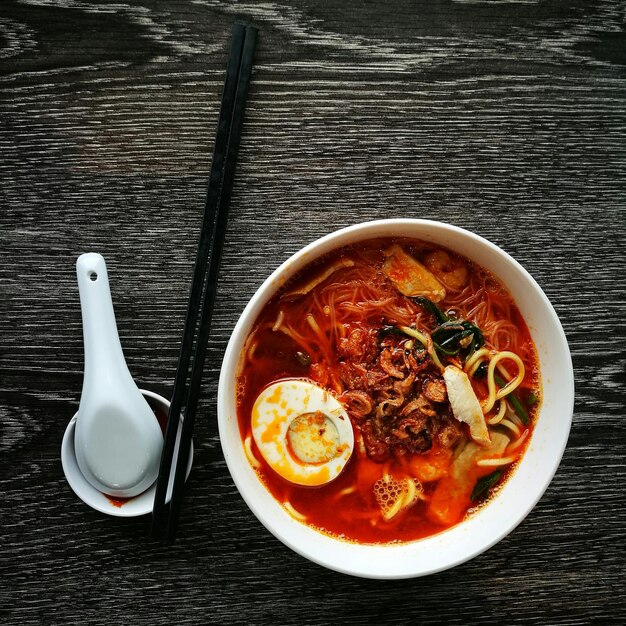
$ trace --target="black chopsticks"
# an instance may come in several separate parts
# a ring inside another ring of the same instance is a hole
[[[154,501],[151,532],[153,536],[163,538],[170,543],[174,541],[182,502],[185,478],[189,455],[216,292],[219,265],[225,237],[229,204],[231,195],[257,36],[257,28],[235,23],[232,34],[222,101],[218,123],[205,209],[190,293],[187,315],[172,396]],[[185,411],[176,461],[169,515],[165,504],[168,486],[171,481],[172,466],[183,398],[185,402]],[[163,528],[167,521],[164,537]]]

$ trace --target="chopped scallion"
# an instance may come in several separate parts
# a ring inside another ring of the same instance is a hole
[[[497,470],[492,473],[479,479],[474,487],[474,488],[470,497],[471,501],[482,501],[488,496],[491,489],[495,486],[502,476],[502,470]]]
[[[524,425],[528,425],[530,421],[528,413],[514,392],[512,392],[505,396],[505,397]],[[495,383],[501,388],[507,384],[502,377],[495,373],[494,376]]]
[[[450,320],[450,317],[444,312],[433,302],[427,298],[422,296],[416,296],[411,299],[416,303],[423,307],[434,316],[438,324],[444,323]]]

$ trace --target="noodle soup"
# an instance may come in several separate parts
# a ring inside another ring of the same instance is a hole
[[[489,272],[451,250],[415,239],[381,238],[344,246],[314,261],[293,276],[260,311],[240,356],[236,382],[239,429],[248,460],[272,495],[297,520],[330,536],[360,543],[405,542],[427,537],[459,523],[496,494],[523,454],[535,423],[541,392],[538,359],[527,327],[509,293]]]

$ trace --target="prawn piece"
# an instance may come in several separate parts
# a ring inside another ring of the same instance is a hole
[[[442,249],[438,249],[427,254],[424,258],[424,264],[447,288],[453,291],[457,291],[463,288],[467,284],[469,277],[469,271],[467,265],[462,260],[452,256]]]

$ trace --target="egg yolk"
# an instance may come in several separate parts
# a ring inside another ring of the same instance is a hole
[[[325,463],[336,457],[340,450],[340,440],[338,431],[334,423],[320,411],[312,413],[306,413],[298,416],[290,423],[287,434],[290,450],[297,459],[304,463]]]

